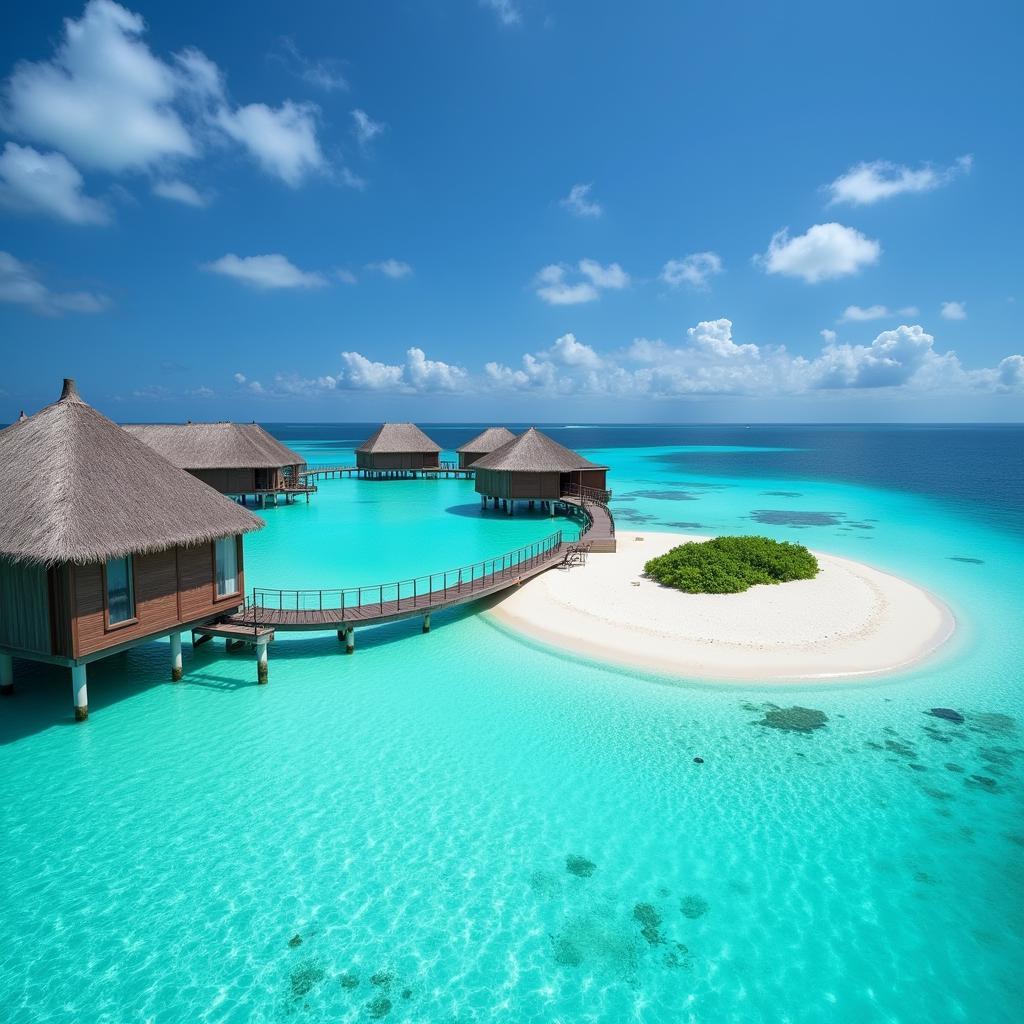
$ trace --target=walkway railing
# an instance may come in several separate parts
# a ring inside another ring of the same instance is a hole
[[[266,610],[295,611],[340,611],[342,619],[347,610],[384,614],[386,606],[394,606],[394,610],[425,608],[461,597],[467,598],[476,591],[490,588],[503,579],[511,579],[557,557],[562,547],[564,534],[560,530],[543,539],[498,556],[445,571],[390,583],[360,587],[316,590],[254,588],[245,613],[247,617]]]
[[[584,486],[574,483],[567,483],[562,485],[561,490],[561,494],[582,499],[583,500],[591,500],[606,506],[611,499],[613,493],[609,490]]]

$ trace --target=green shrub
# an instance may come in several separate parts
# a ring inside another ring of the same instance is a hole
[[[691,593],[736,593],[758,584],[773,584],[814,577],[819,571],[817,560],[803,545],[786,542],[778,542],[762,536],[725,536],[702,542],[687,542],[645,563],[645,574],[663,585]]]

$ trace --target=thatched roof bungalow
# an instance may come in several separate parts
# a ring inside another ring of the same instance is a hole
[[[457,450],[460,469],[470,468],[478,459],[513,440],[516,435],[504,427],[489,427],[462,445]]]
[[[304,458],[280,442],[256,423],[247,424],[228,422],[201,423],[189,422],[184,424],[125,424],[124,428],[172,463],[224,494],[236,495],[288,493],[307,490],[298,475],[305,464]]]
[[[593,463],[532,426],[524,433],[474,462],[476,491],[486,498],[517,500],[558,501],[564,494],[579,493],[579,488],[590,489],[599,497],[605,494],[607,467]]]
[[[11,692],[13,656],[72,667],[76,717],[86,718],[85,664],[95,659],[160,636],[172,635],[172,673],[180,678],[180,631],[211,621],[243,604],[244,578],[242,535],[264,526],[261,520],[176,466],[81,400],[73,380],[65,380],[60,400],[0,432],[0,687]]]
[[[355,450],[357,468],[366,475],[383,476],[402,475],[421,470],[438,470],[441,448],[413,423],[385,423]]]

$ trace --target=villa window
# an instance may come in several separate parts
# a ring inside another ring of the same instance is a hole
[[[231,536],[218,539],[214,542],[216,594],[218,598],[230,596],[239,593],[238,557],[237,542],[236,537]]]
[[[135,605],[133,581],[133,569],[131,556],[109,560],[105,566],[106,601],[108,625],[112,626],[135,620]]]

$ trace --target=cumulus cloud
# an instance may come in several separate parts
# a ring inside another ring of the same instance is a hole
[[[409,263],[393,258],[389,258],[384,260],[368,264],[368,269],[374,270],[379,272],[385,276],[395,280],[410,276],[413,272],[413,268]]]
[[[791,238],[786,228],[775,233],[765,254],[754,257],[756,261],[767,273],[798,277],[809,283],[815,283],[856,273],[864,267],[876,263],[881,253],[881,245],[853,228],[832,222],[813,226],[803,234]]]
[[[512,0],[479,0],[481,6],[493,10],[500,23],[506,26],[513,26],[521,23],[522,17],[518,5]]]
[[[328,283],[321,273],[302,271],[281,254],[272,254],[243,257],[230,253],[203,266],[205,270],[232,278],[249,286],[262,290],[289,289],[308,289],[322,287]]]
[[[51,290],[30,267],[7,252],[0,251],[0,302],[22,306],[40,315],[57,316],[67,312],[84,313],[98,313],[108,308],[110,302],[105,296],[87,291],[61,292]]]
[[[535,294],[550,305],[570,305],[586,303],[598,299],[602,290],[621,290],[629,285],[630,277],[617,262],[604,266],[592,259],[581,259],[577,265],[574,275],[572,270],[564,264],[551,264],[541,269],[534,280]]]
[[[603,208],[601,204],[591,198],[592,184],[577,183],[572,186],[568,195],[558,202],[561,206],[577,216],[593,218],[600,217],[603,213]]]
[[[847,203],[858,205],[867,205],[902,194],[932,191],[970,171],[973,162],[970,154],[959,157],[950,167],[942,169],[926,164],[916,169],[882,160],[859,163],[832,182],[827,188],[831,195],[830,204]]]
[[[80,19],[65,19],[62,39],[50,60],[18,62],[2,89],[2,120],[9,132],[60,151],[78,165],[117,174],[128,171],[165,171],[183,161],[198,158],[210,134],[236,141],[267,172],[294,186],[326,165],[317,137],[315,106],[286,100],[276,108],[259,102],[236,107],[228,100],[223,73],[210,58],[190,47],[165,60],[153,53],[143,38],[147,26],[141,16],[110,0],[89,0]]]
[[[192,185],[181,180],[165,180],[155,182],[152,187],[153,193],[159,197],[174,201],[197,208],[202,208],[208,205],[209,201],[208,197],[202,194]]]
[[[673,259],[665,262],[660,275],[660,279],[674,289],[686,284],[697,290],[708,290],[710,278],[721,273],[724,269],[720,255],[712,251],[706,251],[690,254],[681,259]]]
[[[933,337],[916,324],[880,333],[868,344],[839,344],[834,330],[822,330],[823,345],[816,355],[807,357],[790,353],[785,347],[736,341],[731,320],[721,318],[688,328],[684,345],[671,345],[659,339],[636,338],[625,349],[601,354],[568,334],[546,350],[524,354],[519,367],[497,362],[485,363],[482,386],[492,389],[526,391],[547,395],[583,394],[592,396],[668,398],[691,395],[796,395],[822,390],[901,388],[922,391],[1005,391],[1024,389],[1024,356],[1007,356],[994,369],[964,369],[955,352],[936,350]],[[581,358],[572,358],[579,351],[587,353]]]
[[[450,392],[459,390],[465,383],[468,377],[466,370],[459,366],[438,360],[429,359],[421,348],[413,346],[407,350],[405,364],[389,364],[372,360],[357,351],[342,352],[341,356],[344,367],[338,378],[340,386],[358,390],[415,392]]]
[[[947,301],[942,303],[940,312],[942,317],[947,320],[967,320],[966,304],[961,301]]]
[[[43,154],[31,147],[8,142],[0,156],[0,203],[10,208],[27,212],[39,212],[75,224],[103,224],[109,221],[109,212],[102,202],[83,194],[83,177],[69,160],[60,153]]]
[[[387,127],[386,123],[374,121],[364,110],[358,108],[351,111],[351,116],[353,120],[353,126],[352,130],[360,146],[365,149],[379,136],[384,133]]]

